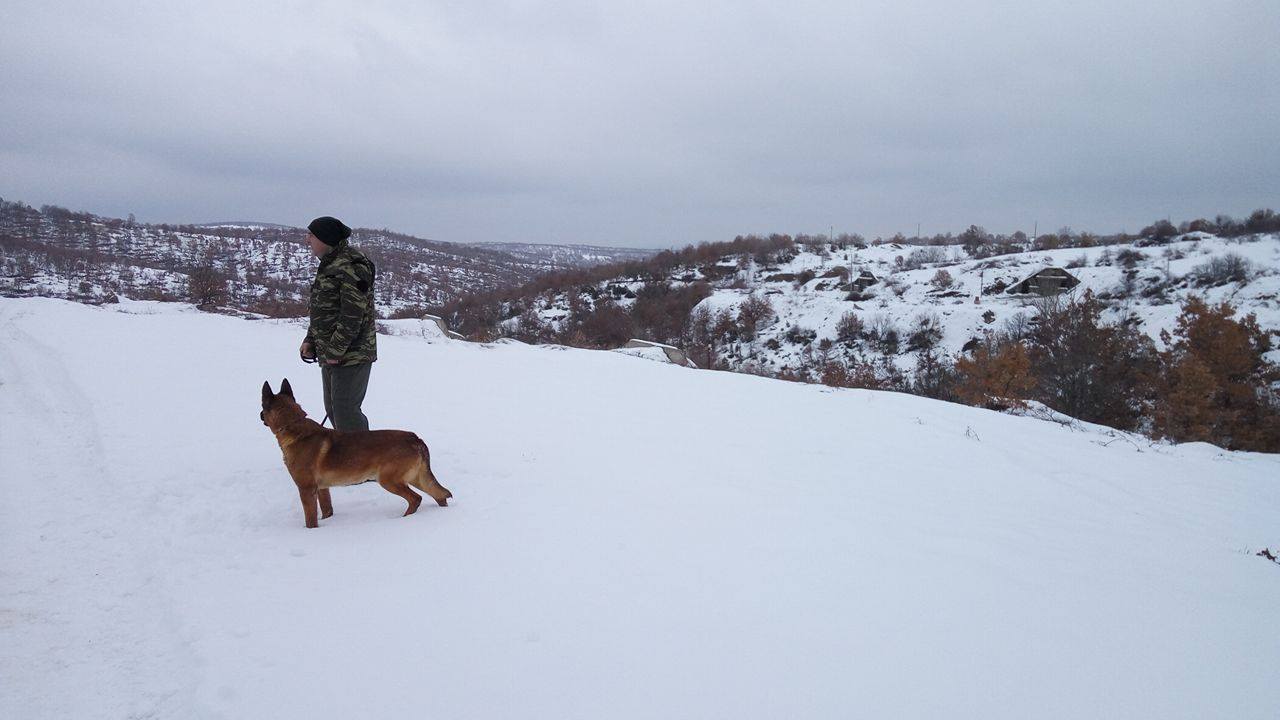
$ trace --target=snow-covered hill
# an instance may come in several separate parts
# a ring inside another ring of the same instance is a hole
[[[48,206],[39,209],[0,199],[0,295],[57,297],[93,303],[111,302],[122,296],[135,299],[192,300],[189,284],[193,272],[207,271],[225,288],[211,304],[282,316],[304,312],[306,295],[316,263],[304,241],[304,229],[259,222],[229,222],[194,225],[151,225]],[[352,240],[378,265],[377,304],[383,313],[443,304],[462,295],[523,283],[542,273],[650,256],[656,251],[614,248],[512,244],[502,246],[468,245],[428,240],[386,230],[356,229]]]
[[[1167,446],[1095,428],[1071,427],[892,393],[828,388],[683,368],[620,354],[503,342],[484,346],[405,334],[383,337],[366,407],[374,426],[414,429],[430,443],[437,475],[455,493],[454,505],[400,518],[403,502],[371,484],[334,490],[335,517],[308,531],[274,439],[258,420],[260,384],[288,376],[310,413],[321,415],[317,372],[296,362],[300,325],[202,314],[178,304],[126,302],[100,308],[33,297],[0,301],[0,718],[383,718],[782,718],[1274,718],[1280,708],[1280,627],[1274,620],[1280,567],[1253,553],[1280,546],[1280,458],[1193,445]]]
[[[676,286],[707,282],[713,291],[699,306],[736,317],[742,304],[751,296],[768,300],[775,315],[752,339],[716,343],[714,363],[735,369],[814,372],[815,353],[885,355],[904,372],[911,373],[921,348],[910,343],[911,335],[924,328],[928,348],[952,355],[989,330],[1000,330],[1035,316],[1035,297],[1007,290],[1041,269],[1060,267],[1080,281],[1071,293],[1078,296],[1089,290],[1109,305],[1104,320],[1135,322],[1160,345],[1160,331],[1172,329],[1183,301],[1193,292],[1212,302],[1230,301],[1242,316],[1254,312],[1262,328],[1280,334],[1280,234],[1258,234],[1226,239],[1203,233],[1189,233],[1157,247],[1140,238],[1129,244],[1028,251],[975,259],[958,246],[915,246],[890,243],[861,248],[813,242],[758,258],[748,254],[723,256],[718,262],[678,266],[664,279]],[[569,316],[570,300],[588,305],[603,296],[628,309],[637,293],[654,278],[620,277],[600,281],[591,292],[547,293],[529,302],[543,322],[554,326]],[[839,323],[851,314],[863,327],[856,337],[841,337]],[[506,331],[518,332],[521,320],[515,316],[505,322]],[[869,279],[864,287],[851,287],[849,277]]]

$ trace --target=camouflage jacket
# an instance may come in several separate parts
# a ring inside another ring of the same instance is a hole
[[[375,271],[373,263],[344,240],[321,258],[316,277],[310,289],[310,323],[306,340],[311,343],[319,362],[326,364],[333,360],[344,366],[376,361],[376,336],[373,287]]]

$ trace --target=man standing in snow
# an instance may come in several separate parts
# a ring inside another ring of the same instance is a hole
[[[317,274],[310,290],[310,326],[300,349],[301,358],[307,362],[318,362],[321,366],[325,410],[337,431],[369,430],[368,421],[361,408],[376,355],[376,336],[373,287],[375,271],[373,263],[348,243],[352,230],[336,218],[323,216],[309,223],[307,240],[314,255],[320,258]]]

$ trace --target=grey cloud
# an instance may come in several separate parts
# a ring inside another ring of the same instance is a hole
[[[0,58],[6,69],[0,113],[0,195],[159,220],[246,218],[293,223],[324,211],[363,225],[387,226],[439,239],[662,245],[722,239],[740,232],[854,230],[870,234],[955,230],[974,222],[999,230],[1063,225],[1102,231],[1136,227],[1166,213],[1178,218],[1280,205],[1280,150],[1274,118],[1280,115],[1280,49],[1264,31],[1280,20],[1276,3],[1175,1],[1122,3],[542,3],[172,3],[150,6],[67,2],[15,3],[0,31]]]

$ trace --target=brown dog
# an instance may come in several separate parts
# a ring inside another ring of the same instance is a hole
[[[262,421],[274,434],[282,450],[285,464],[298,488],[308,529],[318,527],[317,502],[324,519],[333,514],[329,487],[358,484],[374,478],[386,490],[404,498],[409,504],[404,516],[414,514],[422,498],[410,488],[410,484],[425,492],[444,508],[452,494],[437,481],[430,468],[429,449],[415,433],[393,430],[343,432],[327,429],[307,417],[295,400],[289,382],[284,379],[279,394],[274,394],[266,381],[262,388]]]

